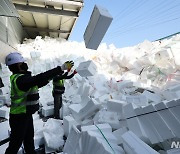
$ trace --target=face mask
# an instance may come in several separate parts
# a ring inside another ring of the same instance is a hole
[[[21,70],[26,71],[28,70],[28,65],[26,63],[22,63],[20,66]]]

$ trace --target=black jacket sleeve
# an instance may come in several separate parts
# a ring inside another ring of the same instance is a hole
[[[54,76],[60,75],[61,76],[63,72],[59,66],[55,68],[50,70],[43,73],[37,74],[39,75],[31,76],[30,74],[26,74],[22,76],[18,77],[17,81],[16,82],[17,85],[19,89],[23,91],[27,91],[31,88],[35,86],[38,86],[39,88],[45,86],[47,83],[48,85],[49,80],[52,80]]]
[[[65,79],[70,79],[76,74],[72,73],[72,74],[68,76],[67,75]]]

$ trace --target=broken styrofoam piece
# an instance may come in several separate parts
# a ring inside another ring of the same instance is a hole
[[[54,114],[54,106],[43,106],[42,109],[42,115],[45,117],[50,116]]]
[[[133,132],[129,131],[125,133],[122,136],[123,141],[123,145],[127,145],[124,147],[126,152],[129,154],[129,153],[134,154],[158,154],[158,152],[157,152],[148,145],[145,143],[134,134]]]
[[[80,137],[81,137],[81,133],[77,128],[77,127],[73,125],[70,130],[70,132],[64,146],[63,151],[64,153],[71,154],[78,154],[76,151],[78,146]]]
[[[69,116],[65,116],[63,119],[63,123],[64,133],[66,137],[67,137],[70,131],[72,126],[75,125],[76,126],[78,124],[73,117]]]
[[[124,81],[117,82],[118,90],[121,91],[123,91],[121,90],[125,88],[132,87],[133,86],[133,82],[128,80],[122,80]]]
[[[122,139],[122,135],[126,132],[128,131],[127,127],[123,127],[118,129],[114,131],[113,130],[113,134],[117,139],[117,144],[119,145],[123,143]]]
[[[122,108],[124,104],[125,106],[126,102],[118,100],[112,99],[111,99],[107,101],[107,110],[110,111],[119,112],[117,113],[122,113]]]
[[[9,119],[9,116],[10,108],[6,107],[7,106],[3,106],[1,107],[0,108],[0,117],[4,118]]]
[[[107,9],[95,5],[90,19],[87,27],[84,33],[84,39],[86,47],[87,48],[96,50],[101,42],[107,30],[111,23],[113,18],[112,17],[109,13]]]
[[[78,74],[82,77],[92,76],[95,75],[97,67],[96,66],[93,61],[89,61],[91,60],[80,63],[76,70]]]
[[[48,119],[48,120],[45,124],[43,131],[43,134],[45,142],[48,148],[55,149],[55,150],[59,150],[59,148],[60,148],[64,145],[64,141],[63,138],[64,132],[63,128],[62,123],[60,120],[52,119]]]
[[[156,103],[160,103],[162,99],[161,98],[158,94],[152,93],[146,90],[141,94],[144,95],[149,99],[147,100],[150,100]]]
[[[95,99],[91,99],[84,107],[82,105],[78,104],[73,104],[69,106],[70,109],[74,118],[77,120],[81,120],[85,118],[85,117],[87,118],[91,116],[93,114],[99,110],[100,106],[100,105]]]
[[[35,135],[34,137],[34,141],[35,149],[38,149],[40,146],[45,144],[45,141],[43,136],[41,136]]]

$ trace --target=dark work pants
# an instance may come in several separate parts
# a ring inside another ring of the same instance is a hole
[[[54,93],[53,92],[54,102],[54,118],[59,119],[60,119],[60,115],[59,112],[60,114],[60,109],[62,106],[62,94]]]
[[[28,114],[18,114],[16,115],[10,114],[10,117],[9,122],[11,130],[9,146],[6,150],[5,154],[17,154],[18,151],[22,144],[23,143],[26,154],[35,154],[34,141],[34,134],[33,119],[31,114],[27,115]]]

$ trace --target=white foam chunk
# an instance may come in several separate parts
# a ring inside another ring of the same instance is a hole
[[[129,131],[127,132],[126,133],[122,135],[123,143],[123,147],[124,145],[125,151],[129,154],[142,154],[140,153],[145,154],[158,154],[158,152],[157,152],[148,145],[138,138],[133,132]]]
[[[142,95],[145,95],[148,99],[149,100],[154,101],[152,102],[160,103],[161,102],[161,98],[160,95],[154,93],[148,92],[150,91],[145,90]]]
[[[46,117],[49,116],[53,115],[54,113],[54,106],[43,106],[42,109],[42,115]]]
[[[110,100],[108,100],[107,103],[107,110],[117,112],[122,113],[122,108],[124,104],[125,106],[126,102],[118,100],[112,99]]]
[[[109,13],[107,9],[95,5],[87,27],[85,31],[84,36],[85,44],[87,48],[96,50],[98,47],[106,32],[111,23],[113,18],[112,17]]]
[[[95,99],[91,99],[83,108],[80,104],[73,104],[69,106],[70,110],[71,110],[72,114],[73,115],[75,119],[79,120],[85,118],[85,117],[87,118],[93,114],[94,114],[95,110],[97,112],[98,109],[99,111],[99,105],[100,105]]]
[[[122,139],[122,135],[129,130],[125,127],[121,127],[123,128],[118,129],[114,131],[113,130],[113,135],[117,138],[117,142],[118,144],[122,144],[123,143]]]
[[[72,126],[75,125],[77,125],[77,123],[73,117],[71,116],[65,116],[63,119],[63,123],[64,133],[66,137],[67,137],[70,131]]]
[[[148,105],[148,101],[146,96],[142,95],[137,95],[139,96],[127,96],[126,99],[128,103],[132,103],[136,105],[137,106],[144,106]]]
[[[96,71],[96,67],[97,68],[93,61],[88,60],[90,61],[81,62],[77,68],[76,70],[78,74],[82,77],[92,76],[95,75]]]

